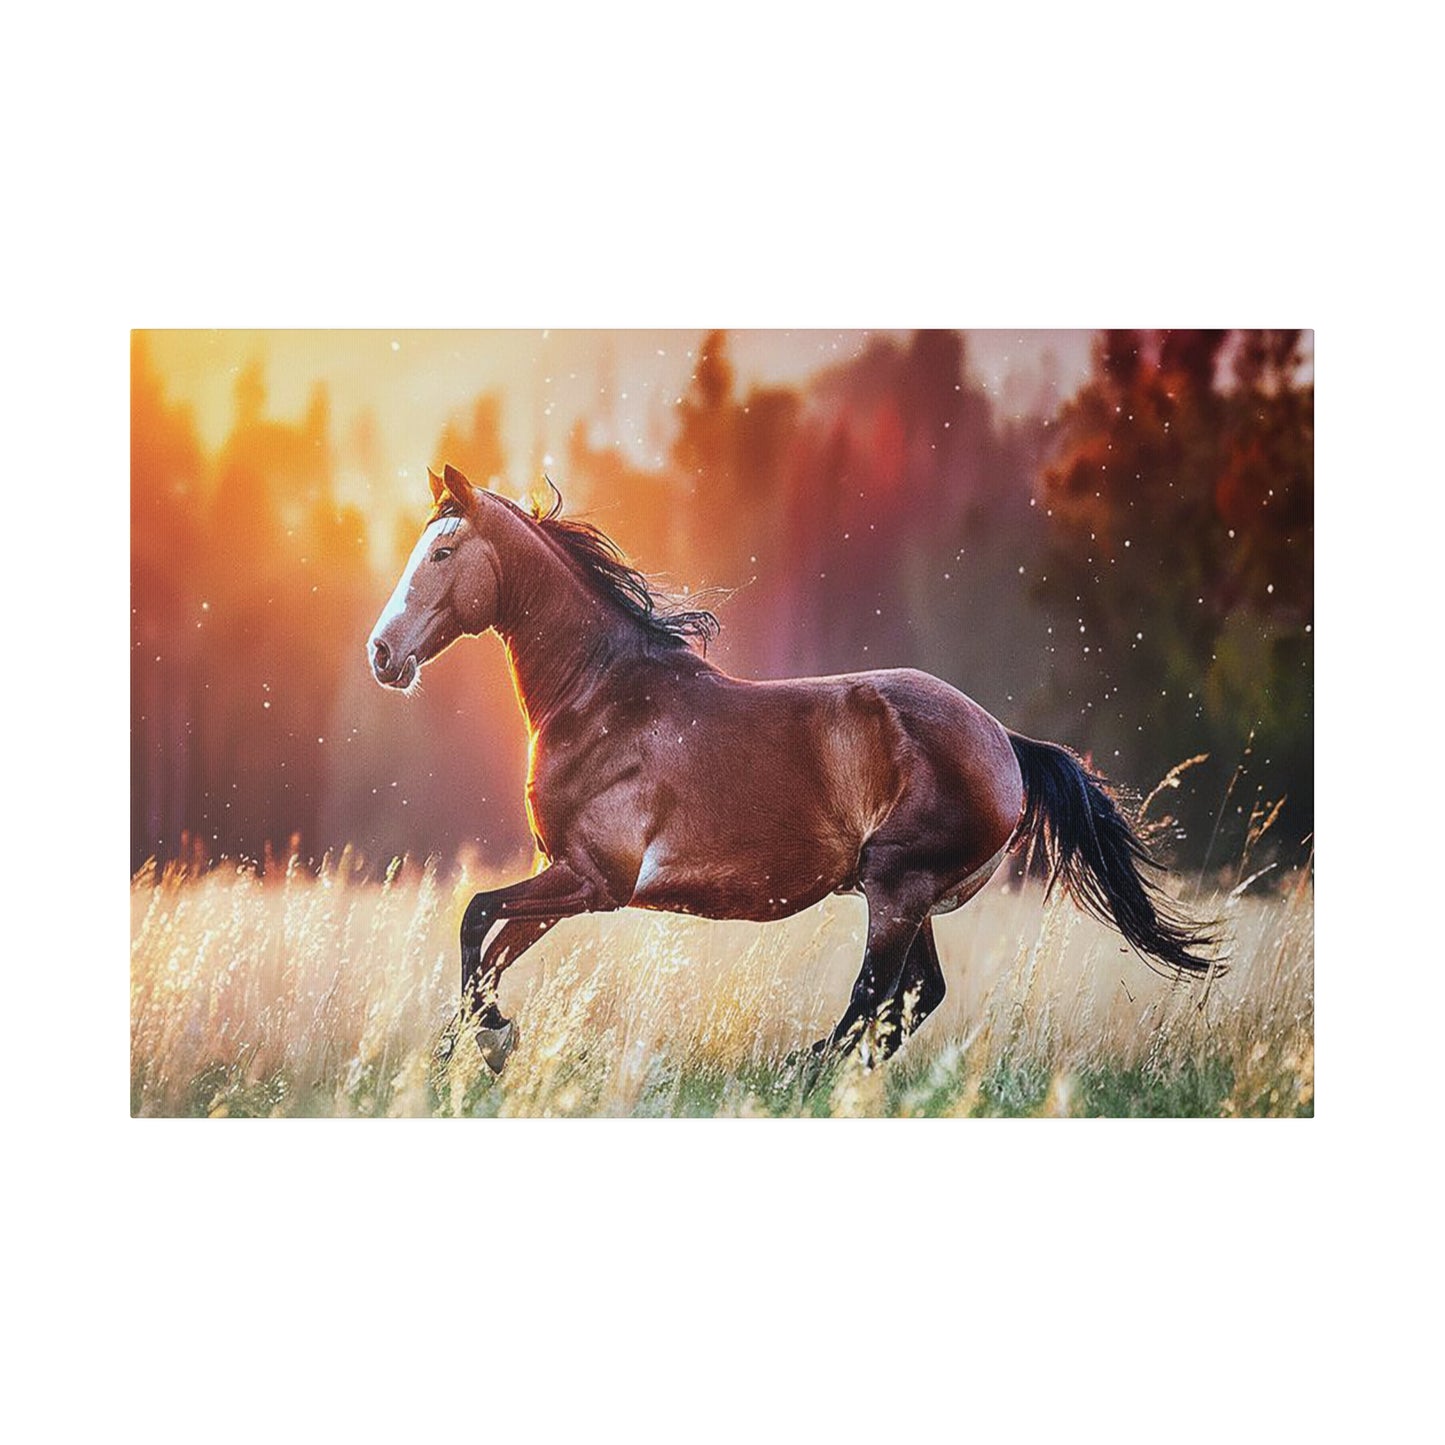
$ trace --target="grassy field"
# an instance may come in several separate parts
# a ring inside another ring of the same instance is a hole
[[[494,1080],[467,1046],[444,1069],[432,1063],[435,1043],[455,1011],[458,983],[457,924],[471,894],[498,879],[398,865],[386,883],[368,882],[345,856],[314,874],[297,867],[262,879],[251,869],[144,871],[132,882],[132,1113],[144,1116],[896,1116],[1065,1115],[1152,1116],[1313,1115],[1313,891],[1308,875],[1294,874],[1274,894],[1215,898],[1230,931],[1231,972],[1202,989],[1158,978],[1110,932],[1035,887],[994,883],[966,909],[934,921],[950,992],[943,1005],[891,1063],[870,1072],[848,1059],[812,1080],[787,1063],[788,1052],[825,1033],[840,1013],[858,968],[864,916],[861,900],[837,897],[783,924],[754,925],[631,912],[564,921],[505,975],[501,1003],[519,1021],[520,1041],[503,1077]]]

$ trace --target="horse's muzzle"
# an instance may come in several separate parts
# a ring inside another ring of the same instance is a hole
[[[418,664],[414,653],[409,653],[399,660],[384,641],[378,638],[372,640],[370,661],[374,676],[380,685],[401,689],[408,687],[416,676]]]

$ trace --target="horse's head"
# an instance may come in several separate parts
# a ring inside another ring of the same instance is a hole
[[[496,621],[500,573],[494,548],[485,533],[485,503],[460,472],[448,465],[441,478],[428,471],[435,508],[368,640],[368,658],[377,681],[385,686],[407,690],[415,680],[421,667],[462,635],[483,632]]]

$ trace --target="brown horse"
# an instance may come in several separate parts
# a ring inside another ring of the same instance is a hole
[[[665,608],[603,533],[552,511],[530,515],[449,467],[431,481],[434,511],[370,639],[367,653],[378,683],[407,690],[422,667],[460,636],[495,629],[504,641],[531,740],[526,809],[545,868],[521,882],[473,897],[461,925],[462,1015],[475,1014],[478,1042],[489,1067],[501,1069],[516,1035],[497,1003],[502,971],[562,917],[631,906],[728,919],[773,920],[797,913],[833,892],[861,892],[869,908],[866,950],[848,1008],[816,1053],[857,1042],[869,1060],[884,1058],[938,1005],[946,990],[929,919],[967,903],[984,885],[1014,844],[1035,844],[1078,903],[1116,928],[1139,952],[1185,973],[1217,968],[1199,953],[1213,938],[1175,913],[1147,876],[1154,864],[1104,785],[1067,749],[1013,735],[971,699],[931,675],[904,669],[762,683],[731,678],[688,645],[715,635],[712,613]]]

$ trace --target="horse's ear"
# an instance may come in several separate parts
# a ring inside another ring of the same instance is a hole
[[[448,464],[444,468],[442,483],[447,493],[465,510],[469,510],[473,500],[473,488],[467,478],[457,469]]]
[[[429,484],[434,505],[440,503],[445,492],[445,485],[443,479],[436,474],[428,467],[427,472]]]

